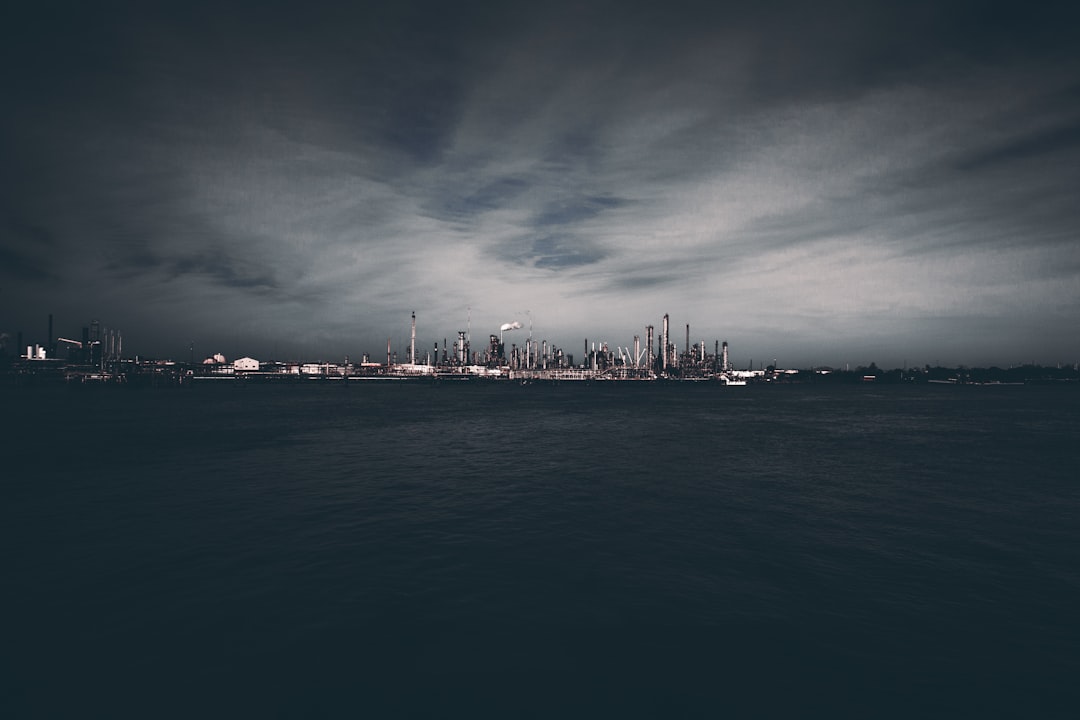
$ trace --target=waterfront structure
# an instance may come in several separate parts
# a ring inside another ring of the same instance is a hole
[[[176,373],[191,380],[208,379],[264,380],[292,378],[296,380],[406,378],[469,378],[537,380],[600,380],[713,379],[728,382],[742,379],[731,373],[726,340],[721,354],[718,340],[714,354],[707,353],[705,341],[690,345],[690,323],[685,324],[686,340],[681,352],[671,340],[670,315],[663,314],[658,347],[654,345],[654,325],[645,325],[645,347],[639,334],[628,345],[585,339],[585,354],[580,363],[558,346],[532,337],[532,313],[528,337],[520,344],[505,345],[503,333],[523,328],[519,321],[506,323],[488,335],[488,343],[474,351],[470,343],[471,309],[466,330],[460,331],[450,350],[446,337],[440,354],[438,341],[422,359],[417,352],[416,311],[411,312],[410,342],[400,363],[388,337],[386,362],[371,362],[371,356],[364,352],[361,363],[317,361],[291,362],[263,361],[247,356],[227,364],[224,354],[217,353],[196,364],[193,342],[188,363],[141,363],[123,358],[121,332],[103,326],[97,319],[82,329],[82,342],[58,337],[54,342],[67,344],[67,358],[53,361],[69,375],[85,381],[89,376],[114,377],[152,366],[155,373]],[[24,361],[54,360],[46,345],[28,346]]]
[[[668,371],[670,363],[669,328],[669,314],[664,314],[662,322],[662,347],[661,351],[662,355],[662,371],[666,373]]]

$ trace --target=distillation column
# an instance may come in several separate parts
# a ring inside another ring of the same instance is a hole
[[[669,314],[664,314],[662,322],[662,345],[661,349],[662,359],[662,368],[665,373],[668,369],[669,363]]]
[[[650,371],[654,370],[655,360],[655,356],[653,351],[654,343],[654,326],[648,325],[646,327],[648,362],[648,367]]]

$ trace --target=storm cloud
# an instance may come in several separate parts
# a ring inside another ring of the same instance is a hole
[[[0,330],[36,340],[50,311],[68,335],[94,319],[124,330],[125,347],[144,354],[184,356],[192,341],[200,352],[320,359],[377,352],[407,335],[412,310],[426,346],[470,325],[482,334],[527,311],[536,336],[576,349],[585,336],[624,346],[665,313],[692,326],[692,340],[728,339],[739,360],[777,357],[782,364],[1074,362],[1080,355],[1080,211],[1074,197],[1080,184],[1080,56],[1073,36],[1079,12],[1064,4],[1028,9],[1004,3],[645,3],[525,4],[347,3],[109,4],[42,3],[4,11],[4,76],[8,109],[0,118]]]

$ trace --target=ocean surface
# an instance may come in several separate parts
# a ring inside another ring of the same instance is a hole
[[[261,385],[229,383],[180,388],[3,388],[4,677],[0,684],[0,713],[5,717],[830,717],[1077,717],[1080,641],[1080,388],[1073,386],[723,386],[701,383],[562,383],[558,384],[361,382],[349,384]]]

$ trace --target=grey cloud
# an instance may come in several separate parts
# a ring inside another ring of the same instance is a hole
[[[576,127],[571,126],[551,139],[544,150],[543,158],[555,168],[568,169],[596,162],[602,159],[604,148],[597,127],[584,127],[580,125]],[[583,112],[589,121],[597,122],[605,120],[606,109],[598,109]]]
[[[120,256],[116,256],[106,262],[103,269],[116,279],[123,280],[130,279],[160,269],[166,264],[164,260],[143,247],[142,249],[128,252]]]
[[[687,278],[685,274],[670,273],[666,274],[648,274],[648,270],[632,273],[615,275],[607,282],[607,288],[617,292],[651,290],[679,284],[686,282]]]
[[[6,224],[6,229],[12,240],[20,241],[40,249],[50,250],[57,247],[58,241],[53,232],[43,225],[24,222],[15,218],[10,218]]]
[[[24,253],[11,248],[0,245],[0,272],[6,276],[22,280],[41,281],[54,280],[56,277],[46,264]]]
[[[608,254],[603,248],[583,238],[567,233],[545,234],[524,236],[511,241],[502,243],[495,251],[495,255],[501,260],[545,270],[558,270],[571,269],[594,264],[604,259]]]
[[[9,217],[0,233],[0,272],[12,278],[36,281],[53,280],[57,278],[55,266],[63,263],[63,249],[58,239],[52,231],[43,225],[24,222],[15,217]]]
[[[541,228],[553,225],[564,225],[576,223],[595,218],[608,210],[619,208],[628,204],[627,200],[620,198],[608,196],[583,196],[546,203],[530,221],[533,226]]]
[[[752,251],[757,252],[777,250],[864,232],[875,224],[883,222],[886,218],[875,214],[875,209],[865,196],[851,196],[839,198],[826,198],[807,207],[754,220],[725,247],[739,255]]]
[[[1080,147],[1080,121],[1024,135],[993,147],[981,150],[962,159],[956,165],[957,169],[968,172],[981,171],[1008,164],[1064,153],[1075,153]]]
[[[172,278],[192,274],[204,275],[212,278],[217,282],[228,287],[264,292],[276,290],[279,284],[271,274],[250,269],[221,253],[208,255],[197,254],[177,257],[166,263],[164,267],[168,276]]]
[[[495,179],[482,183],[478,188],[464,194],[455,194],[452,189],[445,196],[440,194],[437,202],[428,204],[433,207],[436,215],[453,219],[470,219],[482,213],[498,209],[506,202],[519,196],[528,189],[529,185],[523,178],[510,176]]]
[[[190,276],[205,277],[220,286],[259,293],[267,293],[280,290],[281,284],[273,274],[254,265],[236,260],[221,249],[202,252],[181,252],[170,254],[160,254],[145,249],[113,260],[103,268],[117,279],[124,279],[156,277],[161,281],[170,282]]]

